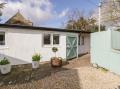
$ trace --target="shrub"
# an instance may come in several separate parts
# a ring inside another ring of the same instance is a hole
[[[58,48],[57,47],[53,47],[52,50],[53,52],[57,52],[58,50]]]
[[[38,55],[37,53],[32,56],[32,61],[40,61],[41,57],[39,53]]]
[[[108,72],[109,70],[103,67],[100,67],[100,69],[104,72]]]
[[[53,47],[52,50],[55,54],[55,58],[56,57],[56,53],[58,50],[58,48],[57,47]]]
[[[0,65],[5,65],[10,64],[10,63],[7,58],[3,57],[5,58],[0,61]]]

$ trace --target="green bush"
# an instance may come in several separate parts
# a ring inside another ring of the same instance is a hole
[[[10,64],[10,63],[7,58],[3,57],[5,58],[0,61],[0,65],[5,65]]]
[[[40,61],[41,57],[39,53],[38,55],[37,53],[32,56],[32,61]]]
[[[58,48],[57,47],[53,47],[52,50],[53,52],[57,52],[58,50]]]

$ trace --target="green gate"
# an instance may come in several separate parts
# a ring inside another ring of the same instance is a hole
[[[70,59],[77,57],[77,37],[67,36],[66,39],[66,56],[67,60]]]

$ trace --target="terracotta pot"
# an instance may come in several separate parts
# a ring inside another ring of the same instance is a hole
[[[61,67],[62,65],[62,60],[61,59],[57,57],[53,57],[52,59],[51,57],[51,66],[54,67]]]

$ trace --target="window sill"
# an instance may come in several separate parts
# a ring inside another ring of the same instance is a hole
[[[0,45],[0,50],[8,49],[9,47],[4,45]]]
[[[60,45],[43,45],[43,47],[48,48],[56,47],[60,47]]]
[[[53,46],[51,45],[43,45],[43,47],[47,48],[51,48]]]

